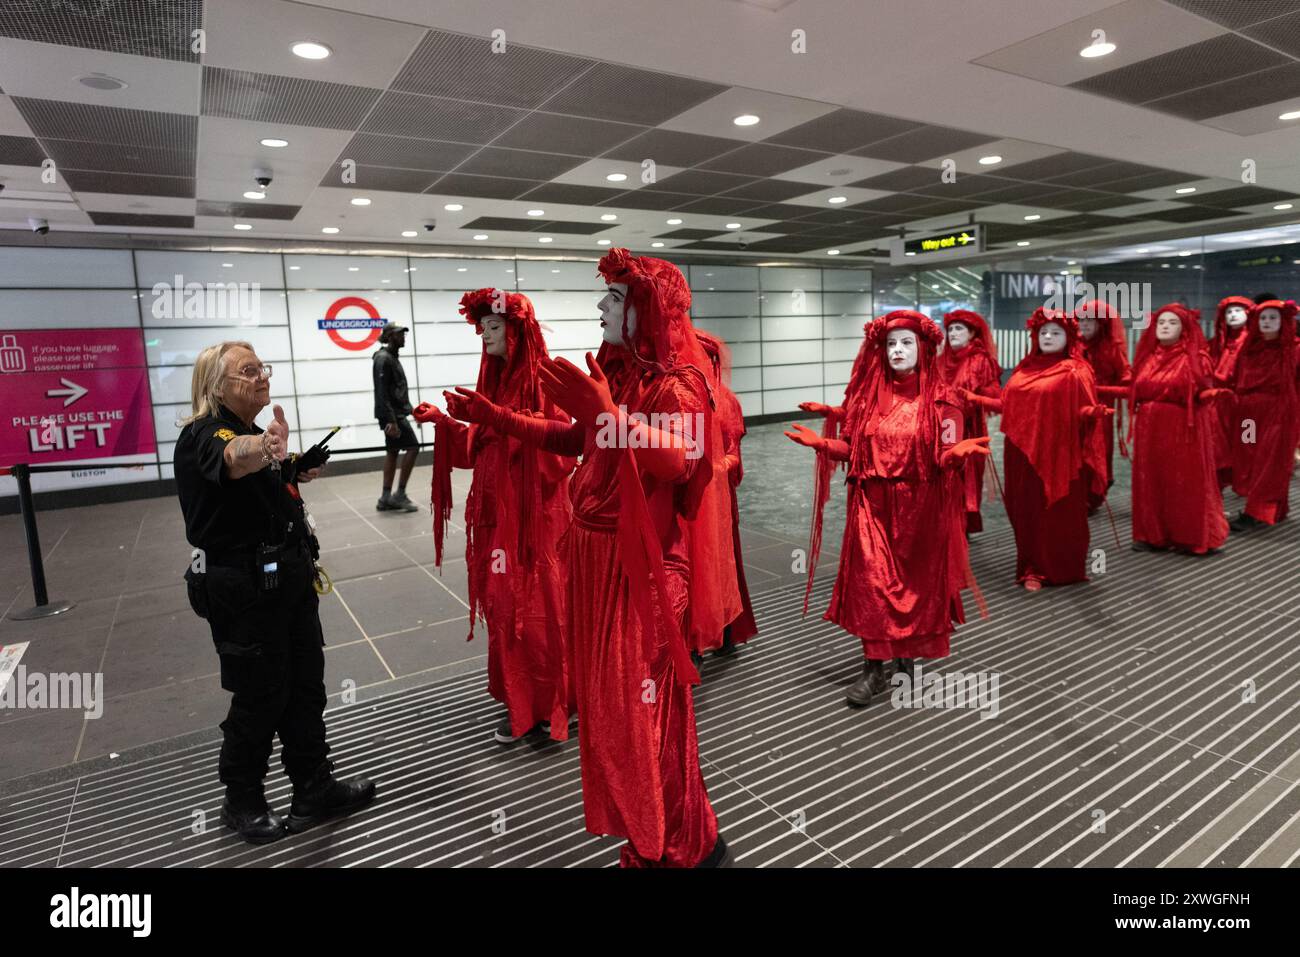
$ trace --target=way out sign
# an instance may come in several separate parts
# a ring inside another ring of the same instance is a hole
[[[984,252],[984,238],[982,224],[973,224],[945,231],[893,240],[890,247],[891,265],[915,265],[968,257]]]

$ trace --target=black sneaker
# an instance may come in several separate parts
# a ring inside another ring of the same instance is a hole
[[[535,734],[550,735],[551,727],[550,723],[544,721],[539,723],[518,737],[513,734],[512,725],[509,717],[504,717],[494,731],[493,738],[497,743],[504,745],[511,745],[524,738]]]
[[[376,504],[376,511],[395,510],[398,506],[394,504],[389,494],[382,494]]]
[[[1262,525],[1266,524],[1251,516],[1244,512],[1229,522],[1230,529],[1235,532],[1244,532],[1252,530]]]
[[[414,512],[419,510],[419,506],[411,500],[403,491],[392,494],[389,501],[392,509],[408,512]]]
[[[295,787],[290,813],[284,825],[290,833],[300,833],[323,821],[352,813],[365,807],[373,801],[376,789],[375,783],[364,777],[356,777],[344,781],[336,778],[329,771],[317,773],[310,784],[302,788]]]
[[[236,802],[227,797],[220,810],[220,820],[227,827],[237,832],[244,841],[256,845],[265,845],[283,838],[286,834],[285,823],[267,804],[264,798],[254,797]]]

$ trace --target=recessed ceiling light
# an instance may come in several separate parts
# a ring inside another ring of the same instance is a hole
[[[355,206],[367,206],[371,204],[371,199],[364,197],[356,197],[351,199],[351,204]]]
[[[354,272],[359,271],[359,267],[355,266],[350,266],[352,267],[347,267],[349,271]]]
[[[651,243],[652,248],[662,248],[665,244],[661,241],[657,241]]]
[[[233,268],[233,263],[232,263],[225,262],[221,264],[223,268]]]
[[[1166,268],[1164,269],[1170,268],[1170,264],[1168,263],[1162,263],[1160,268]]]
[[[233,228],[237,230],[244,231],[250,230],[253,228],[251,224],[243,223],[236,223]]]
[[[474,240],[481,241],[486,240],[489,238],[487,234],[475,234],[473,237]]]
[[[616,214],[608,213],[601,215],[600,219],[603,221],[614,221],[618,218]]]
[[[128,84],[120,79],[101,73],[92,73],[78,78],[79,83],[89,88],[102,91],[113,91],[126,88]]]
[[[1016,246],[1024,247],[1030,245],[1030,241],[1019,241]]]
[[[1188,257],[1194,255],[1193,251],[1182,251],[1177,254],[1181,257]]]
[[[465,272],[467,271],[467,267],[458,267],[456,272]]]
[[[553,237],[544,236],[538,238],[538,243],[549,243],[553,241]]]
[[[606,180],[612,182],[623,182],[628,178],[626,173],[615,172],[606,175]]]
[[[1003,157],[995,154],[982,157],[977,161],[982,165],[993,165],[1003,162]]]
[[[527,215],[531,217],[539,217],[544,215],[545,211],[541,209],[531,209],[527,211]]]
[[[678,225],[682,224],[683,220],[679,218],[672,218],[665,221],[669,225]]]
[[[260,140],[260,145],[271,148],[282,148],[286,147],[290,144],[287,140],[280,138],[272,138],[268,137]]]
[[[300,41],[292,44],[291,49],[294,54],[304,59],[317,60],[324,59],[331,55],[331,50],[327,45],[312,41]]]
[[[914,256],[917,254],[913,251],[912,251],[905,252],[905,255],[911,257],[909,256]]]
[[[1150,252],[1149,248],[1140,248],[1136,250],[1137,253],[1142,254]]]
[[[1030,214],[1023,217],[1025,221],[1035,221],[1041,219],[1041,214]]]
[[[742,224],[738,223],[727,223],[725,225],[727,229],[740,229]]]
[[[551,271],[552,274],[557,274],[561,272],[562,271],[558,268],[553,268]]]
[[[1115,51],[1116,45],[1109,42],[1095,42],[1079,51],[1079,56],[1087,58],[1095,58],[1107,55]]]
[[[827,251],[827,255],[835,256],[840,254],[840,249],[832,249]]]
[[[260,200],[265,198],[265,192],[249,190],[243,193],[244,198],[252,200]]]
[[[464,208],[462,204],[454,203],[444,204],[444,210],[455,212],[460,211]]]
[[[597,244],[602,246],[611,244],[611,239],[598,239]]]
[[[1067,262],[1067,265],[1076,265],[1078,261],[1072,260],[1071,260]]]
[[[1288,210],[1293,208],[1293,203],[1282,203],[1273,206],[1273,209],[1281,211]]]
[[[402,237],[410,238],[415,237],[418,235],[417,231],[411,230],[406,230],[401,233]]]
[[[1175,190],[1175,194],[1187,194],[1196,192],[1198,190],[1194,187],[1182,187]]]
[[[322,232],[328,234],[336,234],[340,231],[340,227],[328,226],[322,228]]]
[[[843,196],[831,196],[827,201],[831,204],[842,204],[847,202],[847,197]]]
[[[418,267],[410,267],[407,271],[411,272],[418,271]]]
[[[733,124],[742,127],[752,126],[760,122],[760,118],[752,114],[744,114],[733,118]]]
[[[292,271],[296,271],[301,269],[301,267],[297,265],[291,265],[287,268]]]
[[[1279,115],[1280,120],[1288,121],[1298,119],[1300,119],[1300,110],[1290,111]]]

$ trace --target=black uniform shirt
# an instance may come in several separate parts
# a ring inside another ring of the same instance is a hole
[[[401,362],[387,347],[382,347],[374,353],[372,369],[375,399],[375,416],[380,424],[395,423],[413,411],[409,401],[407,382]]]
[[[302,508],[289,492],[280,474],[267,467],[235,480],[228,476],[224,460],[225,446],[238,435],[259,435],[264,431],[255,425],[249,427],[223,405],[216,416],[201,417],[183,427],[176,445],[173,465],[189,543],[214,555],[245,551],[263,544],[293,543],[304,539]]]

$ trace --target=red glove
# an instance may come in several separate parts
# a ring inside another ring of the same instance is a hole
[[[436,422],[445,416],[441,409],[430,403],[422,402],[413,410],[413,416],[418,422],[425,423]]]
[[[799,404],[799,408],[804,411],[817,414],[824,417],[829,415],[832,411],[832,407],[819,402],[803,402]]]
[[[602,370],[591,353],[586,353],[586,362],[592,374],[587,375],[566,359],[542,359],[539,368],[539,377],[543,390],[548,397],[580,424],[588,428],[597,428],[599,417],[604,414],[618,415],[618,410],[613,401],[608,383]]]
[[[1233,390],[1228,388],[1209,388],[1201,391],[1198,395],[1199,401],[1210,401],[1218,398],[1222,396],[1229,396],[1233,394]]]
[[[1080,410],[1081,414],[1084,418],[1095,419],[1102,419],[1114,415],[1114,410],[1104,405],[1099,404],[1086,406]]]
[[[1002,404],[1000,400],[981,395],[968,389],[961,389],[960,392],[962,396],[966,401],[974,403],[990,411],[1000,413],[1002,410]]]
[[[1130,391],[1129,386],[1119,385],[1097,385],[1096,390],[1099,395],[1104,397],[1121,398],[1128,398]]]
[[[812,430],[800,424],[792,424],[791,428],[796,431],[787,431],[783,433],[794,442],[816,450],[821,449],[828,441]]]
[[[991,451],[988,446],[990,441],[989,435],[964,439],[957,443],[945,452],[941,460],[941,465],[953,460],[964,461],[969,455],[990,455]]]
[[[444,391],[449,414],[463,421],[479,424],[490,424],[501,410],[484,396],[472,390],[456,386],[456,393]]]

